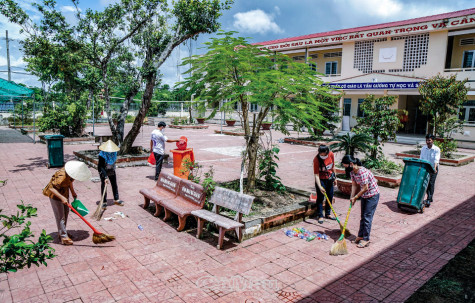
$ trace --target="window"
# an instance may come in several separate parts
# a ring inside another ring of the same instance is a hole
[[[365,99],[358,99],[358,106],[357,113],[357,117],[364,117],[364,112],[361,107],[362,102],[363,103]]]
[[[462,122],[467,123],[471,123],[471,124],[475,123],[475,100],[471,100],[464,103],[459,113],[459,118]]]
[[[314,62],[309,62],[308,64],[311,70],[313,71],[317,71],[317,64]]]
[[[337,66],[338,62],[336,61],[332,61],[330,62],[326,62],[325,67],[325,73],[326,75],[330,75],[337,74]]]
[[[474,57],[475,50],[471,50],[469,51],[464,51],[462,67],[465,68],[471,68],[475,67],[475,55]]]
[[[258,105],[254,103],[250,103],[250,111],[252,112],[256,112],[258,109]]]
[[[344,99],[343,110],[343,116],[350,116],[351,108],[351,100],[350,98],[346,98]]]

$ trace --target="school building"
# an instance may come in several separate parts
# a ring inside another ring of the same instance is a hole
[[[357,124],[356,118],[362,114],[358,106],[368,94],[381,95],[386,93],[397,97],[397,108],[408,110],[408,116],[403,118],[404,124],[401,134],[426,134],[428,117],[420,113],[419,106],[421,99],[418,89],[419,82],[439,74],[446,76],[456,74],[458,80],[468,79],[467,86],[469,86],[468,99],[460,113],[460,118],[464,124],[464,133],[453,136],[459,140],[459,146],[475,146],[475,8],[465,10],[418,18],[400,21],[320,33],[256,43],[264,48],[291,56],[294,60],[307,63],[312,69],[324,75],[323,80],[342,89],[344,94],[341,100],[341,111],[342,117],[341,130],[346,131]]]

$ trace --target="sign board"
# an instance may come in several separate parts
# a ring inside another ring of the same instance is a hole
[[[419,82],[372,82],[368,83],[333,83],[323,84],[331,87],[336,88],[347,90],[368,89],[417,89],[419,86]]]

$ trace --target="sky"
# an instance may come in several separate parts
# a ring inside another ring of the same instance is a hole
[[[465,0],[450,1],[444,0],[297,0],[236,0],[230,10],[225,11],[220,18],[220,22],[224,31],[238,31],[240,36],[247,37],[249,42],[258,42],[355,27],[409,19],[471,8],[475,7],[474,2]],[[12,72],[24,72],[26,65],[23,59],[20,42],[23,37],[18,26],[9,22],[4,16],[0,14],[0,78],[7,79],[7,66],[5,38],[5,30],[9,30],[10,46],[10,57]],[[181,75],[185,68],[178,66],[182,59],[191,54],[198,54],[206,52],[202,44],[214,35],[202,35],[195,41],[189,42],[176,49],[160,69],[162,76],[162,83],[172,86],[186,75]],[[96,10],[102,10],[108,5],[118,0],[81,0],[78,6],[83,10],[89,8]],[[12,80],[21,83],[31,86],[41,86],[34,76],[16,73],[12,73]],[[74,9],[70,0],[57,0],[58,6],[68,19],[73,20]],[[29,13],[33,20],[39,20],[39,13],[31,6],[32,0],[16,0]]]

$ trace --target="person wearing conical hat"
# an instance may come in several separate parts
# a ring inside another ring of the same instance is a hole
[[[49,197],[54,214],[58,230],[59,237],[62,245],[72,245],[73,243],[68,234],[66,228],[69,211],[68,202],[69,204],[69,191],[74,199],[78,198],[73,185],[75,180],[84,181],[91,179],[91,173],[85,163],[78,161],[68,161],[63,168],[55,172],[47,186],[43,190],[43,194]]]
[[[111,140],[107,141],[99,146],[100,152],[99,154],[98,169],[101,181],[101,198],[105,187],[106,183],[111,185],[114,198],[114,204],[121,206],[125,203],[119,199],[119,194],[118,190],[116,174],[115,169],[115,163],[117,159],[117,152],[121,149]],[[107,201],[107,191],[104,196],[104,201]],[[107,203],[103,203],[103,208],[107,208]]]

